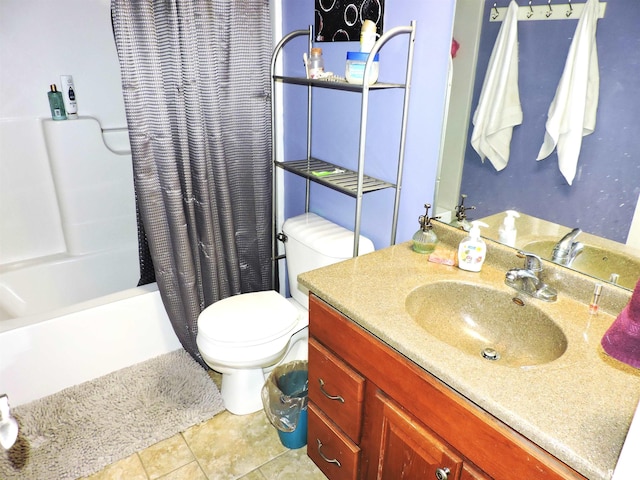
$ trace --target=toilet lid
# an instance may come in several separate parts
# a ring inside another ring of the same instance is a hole
[[[202,335],[212,342],[241,345],[250,345],[264,343],[287,334],[294,328],[298,320],[298,311],[294,306],[278,293],[273,290],[269,291],[248,293],[230,297],[214,303],[201,312],[198,319],[198,335]]]

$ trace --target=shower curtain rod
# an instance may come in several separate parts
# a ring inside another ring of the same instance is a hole
[[[571,2],[567,3],[555,4],[550,1],[548,3],[540,5],[532,5],[530,0],[527,5],[519,6],[518,13],[518,21],[558,20],[579,19],[584,9],[584,3],[575,3]],[[501,22],[505,18],[506,12],[508,7],[498,7],[496,1],[489,14],[489,22]],[[600,11],[599,18],[604,18],[607,2],[600,2]]]

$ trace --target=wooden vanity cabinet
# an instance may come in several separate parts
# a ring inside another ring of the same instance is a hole
[[[309,397],[308,454],[329,479],[371,479],[503,480],[584,479],[581,475],[460,395],[315,296],[310,296]]]

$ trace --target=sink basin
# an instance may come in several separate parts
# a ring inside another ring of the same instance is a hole
[[[615,273],[619,275],[617,283],[621,286],[631,289],[635,287],[637,281],[640,276],[640,260],[629,255],[608,250],[595,246],[586,244],[583,251],[575,260],[570,267],[572,268],[605,281],[609,281],[611,274]],[[540,240],[526,244],[522,250],[534,253],[545,259],[550,260],[556,241],[552,240]]]
[[[448,281],[443,281],[421,286],[413,290],[406,298],[405,307],[418,326],[434,337],[465,353],[495,364],[512,367],[527,367],[549,363],[558,358],[567,350],[567,339],[563,332],[549,316],[533,304],[534,300],[516,298],[517,292],[506,292],[479,285]]]

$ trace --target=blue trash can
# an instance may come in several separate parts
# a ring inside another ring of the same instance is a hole
[[[308,370],[295,370],[277,378],[277,384],[284,395],[296,398],[306,398],[308,394]],[[281,441],[284,446],[291,449],[297,449],[306,445],[307,441],[307,405],[305,401],[300,410],[295,430],[289,432],[278,430],[278,434]]]
[[[265,412],[269,420],[277,429],[280,440],[285,447],[292,449],[299,449],[307,444],[308,361],[304,360],[291,362],[275,368],[265,383],[262,390],[262,399]]]

